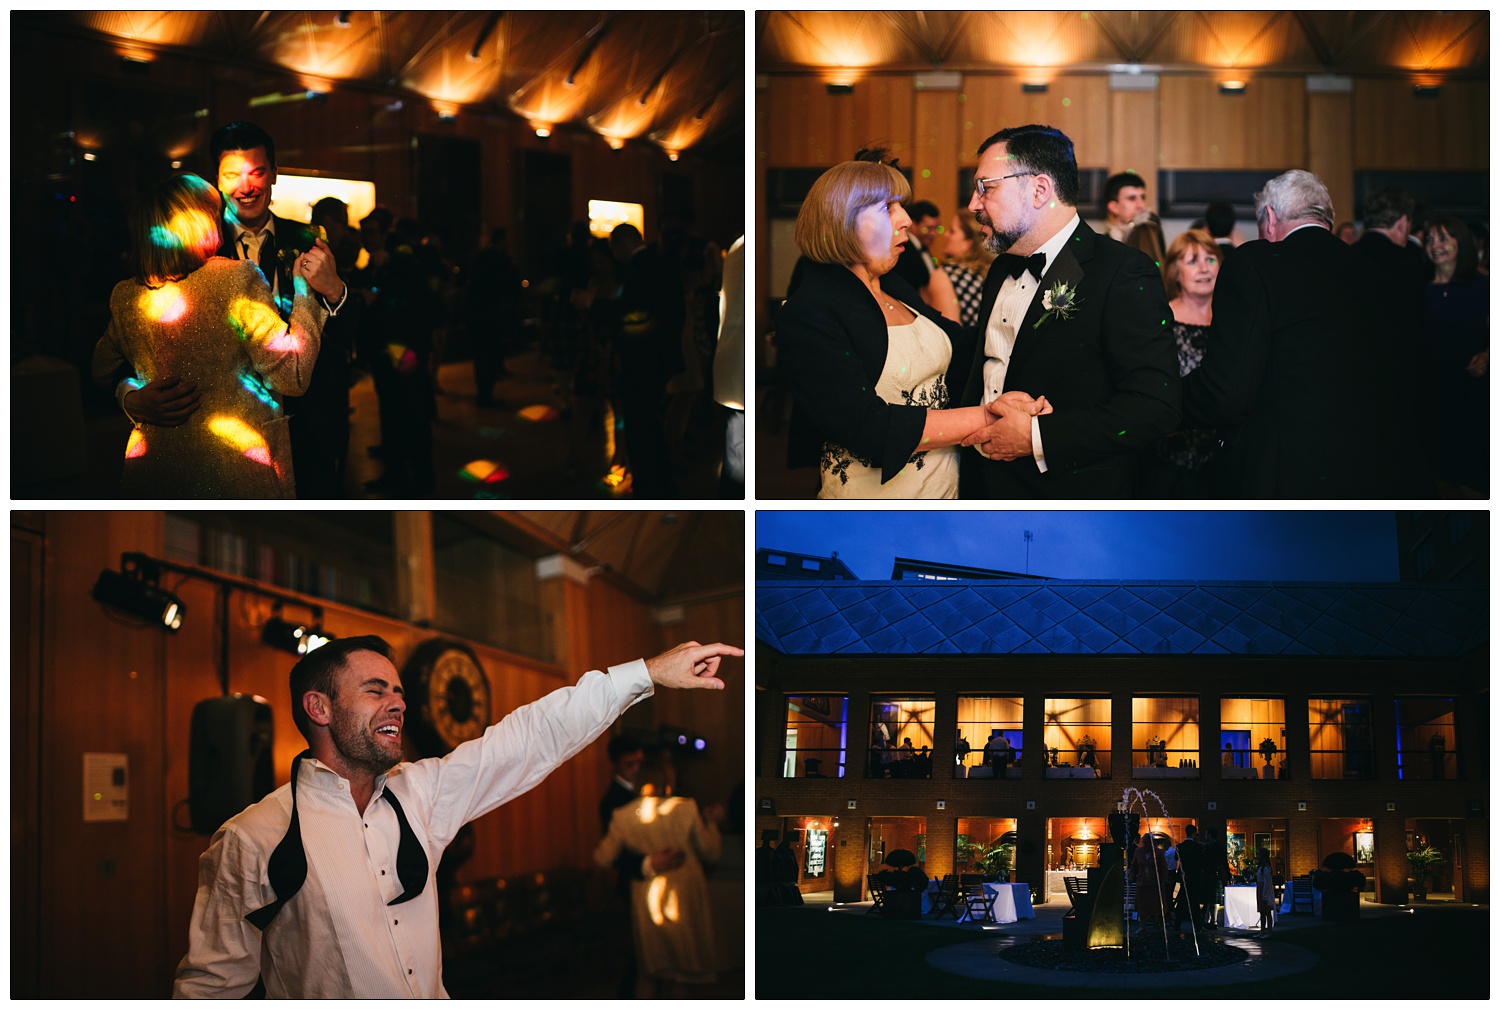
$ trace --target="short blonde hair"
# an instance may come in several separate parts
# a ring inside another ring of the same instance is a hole
[[[796,244],[804,255],[815,262],[850,267],[865,260],[856,233],[856,222],[861,211],[874,205],[910,199],[910,185],[900,171],[889,165],[863,161],[850,161],[834,166],[816,180],[799,210],[794,233]]]
[[[1201,229],[1189,229],[1173,240],[1162,265],[1163,280],[1169,302],[1178,297],[1181,291],[1179,276],[1180,261],[1184,258],[1191,247],[1198,247],[1214,257],[1222,259],[1222,251],[1218,243],[1208,231]]]
[[[133,214],[132,233],[137,267],[136,278],[141,284],[153,287],[181,279],[196,270],[216,254],[220,244],[222,199],[216,187],[193,173],[180,173],[155,184],[140,197]]]

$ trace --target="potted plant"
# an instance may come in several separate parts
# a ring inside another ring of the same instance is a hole
[[[1278,747],[1276,743],[1268,737],[1260,742],[1258,747],[1258,751],[1262,757],[1265,764],[1270,765],[1274,759],[1278,751]]]
[[[1445,861],[1441,852],[1429,845],[1423,845],[1416,849],[1410,850],[1405,854],[1412,868],[1413,890],[1413,900],[1425,901],[1427,896],[1427,884],[1428,878],[1434,869]]]
[[[1312,874],[1313,887],[1322,893],[1322,917],[1326,919],[1359,919],[1360,894],[1363,888],[1366,877],[1355,868],[1356,864],[1353,856],[1344,852],[1335,852],[1324,858],[1321,869]]]
[[[921,914],[921,898],[928,885],[928,877],[918,866],[915,854],[909,850],[897,849],[887,855],[883,862],[893,868],[874,874],[875,886],[886,888],[884,903],[885,915],[896,918],[919,918]]]
[[[983,874],[986,881],[993,882],[1008,881],[1014,864],[1014,842],[997,840],[988,845],[976,844],[970,846],[971,854],[971,863]]]

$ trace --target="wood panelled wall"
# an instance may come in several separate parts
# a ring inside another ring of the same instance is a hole
[[[1155,204],[1154,176],[1156,169],[1309,169],[1318,173],[1329,187],[1339,219],[1353,218],[1354,172],[1369,169],[1477,170],[1488,169],[1488,82],[1446,82],[1438,99],[1415,99],[1409,81],[1354,79],[1352,93],[1308,93],[1303,77],[1253,77],[1244,95],[1220,95],[1216,79],[1194,76],[1160,76],[1156,91],[1112,91],[1104,75],[1060,74],[1051,80],[1046,94],[1024,94],[1019,77],[966,74],[959,90],[922,90],[911,75],[871,75],[856,82],[853,95],[830,95],[821,77],[764,75],[757,87],[756,183],[762,191],[769,169],[828,167],[874,141],[884,142],[912,170],[914,197],[934,201],[946,219],[969,198],[957,192],[958,169],[975,161],[978,143],[1005,126],[1038,121],[1056,126],[1072,137],[1080,167],[1137,171],[1149,180],[1148,198]],[[757,332],[765,332],[768,261],[764,245],[757,252]],[[758,235],[768,234],[764,196],[757,201]]]
[[[200,855],[209,839],[188,831],[189,724],[195,703],[220,694],[214,586],[170,575],[162,583],[182,597],[187,617],[175,636],[113,618],[89,596],[102,568],[116,568],[125,550],[164,556],[162,513],[30,513],[12,524],[13,573],[12,728],[12,880],[33,880],[40,899],[34,922],[13,901],[12,936],[27,937],[37,955],[28,963],[13,961],[13,991],[48,997],[164,997],[186,946]],[[663,627],[653,606],[598,579],[584,585],[560,577],[542,584],[543,604],[552,614],[559,662],[551,666],[470,642],[487,670],[496,717],[575,680],[585,671],[655,654],[684,638],[743,642],[744,595],[684,608],[682,621]],[[461,881],[567,866],[590,866],[599,835],[597,804],[612,775],[602,740],[556,771],[534,791],[475,822],[475,853],[457,873]],[[621,723],[648,730],[663,722],[690,728],[710,739],[710,751],[690,767],[705,800],[722,800],[743,779],[744,663],[735,660],[726,671],[729,691],[671,692],[633,707]],[[305,746],[292,721],[286,678],[295,658],[259,642],[270,601],[233,589],[229,598],[230,690],[266,698],[274,709],[276,782],[285,783],[293,757]],[[129,764],[129,821],[82,823],[82,754],[126,753]],[[439,632],[326,602],[324,624],[334,635],[379,634],[392,643],[400,667],[416,646]]]

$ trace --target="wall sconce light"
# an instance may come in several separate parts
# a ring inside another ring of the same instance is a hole
[[[1306,812],[1307,808],[1307,804],[1306,801],[1297,801],[1297,808],[1298,812]]]
[[[149,76],[151,61],[133,56],[121,56],[120,61],[120,68],[123,73],[138,76]]]
[[[847,799],[847,808],[852,810],[857,808],[857,800],[853,799]]]
[[[92,597],[106,606],[160,625],[167,631],[175,632],[180,629],[186,609],[177,595],[159,587],[160,570],[148,561],[129,556],[122,558],[122,569],[119,573],[108,569],[102,571],[92,591]]]
[[[1237,80],[1224,81],[1219,83],[1219,93],[1226,95],[1241,95],[1245,94],[1247,86],[1245,81]]]
[[[623,149],[624,141],[620,139],[611,137],[606,139],[608,145],[612,150],[617,151]]]
[[[1386,802],[1386,812],[1394,812],[1396,809],[1396,804],[1393,802]]]
[[[854,85],[851,83],[830,83],[826,85],[826,92],[831,95],[852,95],[854,91]]]
[[[1413,86],[1413,94],[1415,98],[1435,99],[1440,97],[1441,91],[1440,86],[1418,84]]]
[[[1022,92],[1026,94],[1046,94],[1050,88],[1046,82],[1040,83],[1023,82],[1022,87]]]
[[[943,810],[946,808],[946,804],[945,800],[936,800],[936,808],[939,810]]]
[[[551,137],[551,127],[545,124],[535,124],[534,129],[535,135],[539,138],[545,139]]]
[[[676,151],[668,150],[666,153],[669,161],[676,163],[679,159],[679,153]]]

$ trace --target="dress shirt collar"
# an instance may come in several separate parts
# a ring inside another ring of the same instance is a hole
[[[617,775],[615,778],[615,782],[624,789],[632,794],[636,794],[636,787],[634,783],[626,780],[622,777]]]
[[[1051,237],[1035,251],[1046,255],[1046,265],[1043,271],[1050,270],[1055,264],[1057,257],[1079,224],[1079,217],[1075,211],[1066,223]]]
[[[310,788],[321,792],[333,794],[341,792],[346,795],[351,795],[351,784],[336,771],[309,755],[302,763],[297,783],[299,788]],[[370,802],[380,797],[388,780],[389,773],[384,773],[376,776]]]
[[[242,237],[248,234],[258,244],[264,240],[266,234],[275,235],[275,215],[268,215],[266,223],[260,229],[250,230],[237,221],[230,223],[233,230],[232,241],[238,247],[241,243]]]

